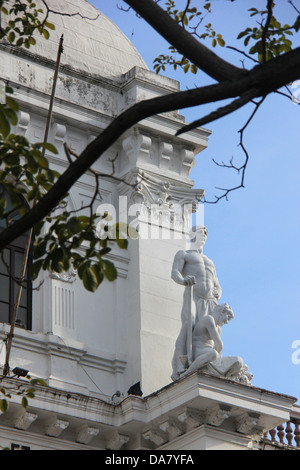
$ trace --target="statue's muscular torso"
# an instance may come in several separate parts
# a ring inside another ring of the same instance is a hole
[[[183,283],[186,276],[195,276],[194,293],[194,298],[203,298],[216,297],[216,293],[220,288],[216,275],[215,267],[212,261],[206,256],[198,251],[188,250],[179,252],[177,254],[174,261],[172,277],[177,282]]]

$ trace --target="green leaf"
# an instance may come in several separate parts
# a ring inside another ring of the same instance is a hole
[[[11,43],[13,43],[15,39],[15,33],[12,31],[10,31],[10,32],[7,36],[8,41]]]
[[[27,193],[27,200],[30,201],[31,201],[38,198],[39,194],[39,189],[36,187],[35,187]]]
[[[117,238],[116,240],[117,244],[120,249],[127,249],[128,245],[128,240],[123,238]]]
[[[95,292],[99,284],[98,283],[97,277],[95,273],[95,270],[88,266],[85,266],[85,268],[82,273],[82,279],[81,277],[84,286],[87,290],[91,292]]]
[[[2,134],[5,139],[9,134],[10,132],[10,124],[4,112],[3,106],[1,104],[0,107],[0,134]]]
[[[58,152],[55,146],[52,144],[48,142],[40,142],[34,145],[37,147],[40,147],[44,148],[44,149],[49,151],[54,154],[58,154]]]
[[[117,270],[114,264],[111,262],[107,260],[103,260],[103,269],[105,277],[111,282],[115,280],[116,279],[118,275]]]
[[[76,234],[81,232],[83,228],[83,226],[81,220],[77,217],[72,217],[67,223],[68,227],[73,234]]]
[[[243,37],[247,34],[248,34],[248,30],[246,30],[244,31],[239,33],[237,37],[237,39],[241,39]]]
[[[49,163],[46,157],[45,157],[41,154],[37,155],[36,154],[36,159],[40,167],[44,169],[48,169],[49,165]]]
[[[99,286],[102,282],[104,278],[104,275],[101,267],[99,262],[99,264],[94,264],[91,269],[94,273],[97,279],[98,285]]]
[[[7,411],[9,405],[7,400],[5,399],[1,399],[0,402],[0,410],[3,414],[4,413]]]
[[[63,271],[63,250],[60,248],[59,248],[55,250],[54,251],[51,258],[51,264],[52,270],[59,273]]]
[[[38,243],[36,241],[33,247],[33,258],[36,259],[40,258],[41,257],[45,254],[47,245],[47,239],[42,239],[42,241]]]
[[[43,29],[43,35],[46,40],[48,40],[50,36],[49,31],[45,29]]]
[[[295,21],[293,28],[294,26],[294,28],[297,33],[300,28],[300,14],[297,18],[296,23]]]
[[[50,29],[53,30],[55,30],[55,25],[49,22],[45,22],[45,26]]]
[[[26,409],[28,406],[28,401],[26,397],[24,396],[23,395],[21,402],[22,407]]]
[[[6,93],[11,94],[15,93],[14,92],[13,88],[8,85],[6,85]]]
[[[183,23],[186,27],[188,24],[188,19],[186,15],[185,15],[183,19]]]
[[[249,42],[251,37],[249,36],[247,36],[244,41],[244,45],[247,46]]]
[[[5,111],[6,115],[10,122],[13,126],[17,125],[18,121],[18,117],[16,113],[12,109],[8,108],[6,108]]]
[[[7,106],[13,110],[13,111],[18,112],[19,110],[19,106],[17,102],[12,98],[8,96],[6,96],[6,102]]]
[[[36,381],[37,384],[43,386],[48,387],[48,385],[45,380],[41,378],[37,378]]]
[[[30,388],[26,390],[26,396],[29,398],[35,398],[35,390],[34,388]]]

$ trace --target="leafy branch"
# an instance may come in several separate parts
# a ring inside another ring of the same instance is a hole
[[[213,28],[211,23],[206,24],[204,28],[204,32],[200,33],[198,30],[204,19],[211,11],[211,2],[206,1],[203,7],[204,13],[196,8],[198,7],[191,7],[191,0],[188,0],[184,9],[180,11],[177,7],[174,0],[166,0],[166,11],[173,20],[184,28],[188,27],[190,34],[194,35],[201,40],[208,38],[212,39],[212,47],[214,48],[218,45],[222,47],[225,47],[225,42],[221,34],[217,34]],[[182,55],[173,45],[169,47],[170,55],[161,54],[154,59],[154,70],[158,73],[166,70],[166,66],[172,66],[175,71],[179,67],[183,69],[184,73],[191,72],[196,75],[199,69],[197,65],[189,60],[186,56]],[[176,58],[179,54],[180,58]]]
[[[76,16],[93,21],[99,17],[99,14],[92,18],[87,17],[83,15],[78,11],[73,13],[68,13],[61,11],[57,11],[49,7],[47,0],[42,0],[42,3],[45,9],[37,8],[35,0],[15,0],[11,7],[9,9],[8,0],[0,0],[0,40],[6,38],[8,42],[17,46],[22,46],[22,45],[28,49],[36,44],[36,40],[33,35],[36,31],[46,39],[49,39],[51,30],[55,30],[55,25],[47,20],[50,14],[71,17]],[[3,27],[1,20],[1,13],[9,18],[8,19]]]
[[[72,186],[124,133],[141,120],[156,114],[232,99],[231,103],[216,110],[182,129],[180,133],[186,132],[202,123],[208,123],[231,113],[257,98],[262,98],[299,78],[299,67],[300,47],[286,53],[276,55],[271,59],[259,63],[249,70],[237,67],[218,56],[204,45],[179,22],[174,21],[168,12],[159,7],[158,3],[152,0],[125,0],[128,6],[132,8],[142,17],[172,45],[176,51],[218,83],[211,85],[196,87],[191,90],[176,92],[139,102],[124,111],[111,122],[94,141],[89,144],[75,160],[69,161],[69,166],[57,179],[49,190],[41,191],[37,195],[39,199],[36,205],[0,233],[0,249],[34,226],[38,243],[42,243],[40,231],[47,217],[51,217],[47,222],[54,228],[47,233],[49,237],[45,246],[46,250],[53,249],[54,267],[64,270],[68,265],[64,258],[67,254],[76,265],[82,276],[95,278],[94,287],[102,276],[92,271],[99,252],[109,246],[96,246],[95,240],[91,239],[90,227],[98,225],[92,216],[78,220],[72,219],[73,213],[68,217],[63,213],[53,214]],[[272,17],[268,8],[263,15],[259,40],[265,35],[266,49],[272,30]],[[46,253],[45,257],[37,256],[34,261],[42,267],[50,267],[53,263]],[[81,226],[85,238],[78,242],[78,233],[71,232],[73,226]],[[88,259],[80,251],[86,245],[92,258]],[[182,20],[188,14],[186,9],[185,14],[180,16]],[[265,18],[269,18],[269,26],[267,26]],[[66,251],[62,250],[62,243],[66,247]],[[109,225],[106,233],[110,234]],[[5,180],[6,184],[12,183]]]
[[[27,2],[16,0],[9,9],[8,0],[0,0],[0,18],[3,19],[1,15],[5,15],[9,17],[5,26],[0,25],[0,39],[7,38],[8,42],[19,47],[23,45],[27,48],[36,44],[36,40],[33,36],[34,32],[36,31],[46,39],[48,39],[50,35],[49,30],[54,30],[55,26],[48,21],[48,11],[45,17],[41,19],[43,12],[42,8],[36,8],[36,4],[34,0],[27,0]]]
[[[67,271],[73,266],[86,289],[93,293],[105,278],[113,282],[117,277],[117,271],[113,263],[103,257],[110,252],[113,242],[121,249],[127,249],[127,228],[117,224],[108,230],[106,222],[100,235],[97,227],[106,216],[98,215],[93,212],[93,205],[99,192],[99,178],[104,176],[115,178],[114,175],[95,174],[96,180],[95,192],[90,205],[90,216],[80,215],[74,215],[65,208],[63,212],[61,201],[49,211],[46,217],[38,221],[34,226],[33,234],[35,238],[32,250],[33,262],[30,269],[30,273],[32,281],[36,280],[41,270],[46,270],[59,273]],[[18,105],[12,97],[13,90],[6,86],[6,98],[5,103],[0,104],[0,219],[6,222],[7,228],[14,224],[17,219],[27,214],[35,205],[39,203],[58,181],[61,175],[49,167],[49,162],[44,153],[44,149],[56,155],[57,149],[50,143],[38,143],[32,144],[23,136],[11,133],[11,126],[15,126],[18,121]],[[62,200],[68,195],[64,193]],[[114,172],[114,160],[112,166]],[[9,202],[12,208],[8,207]]]
[[[4,387],[4,386],[0,387],[0,400],[0,412],[4,413],[8,410],[11,398],[13,394],[21,397],[21,406],[25,409],[28,407],[29,403],[28,399],[35,398],[36,387],[37,385],[47,387],[47,383],[41,378],[32,378],[28,373],[25,379],[29,382],[26,386],[23,381],[20,383],[16,381],[11,381],[12,385]],[[4,377],[0,377],[0,382],[2,378]]]
[[[258,22],[258,26],[252,27],[248,27],[243,31],[238,34],[237,39],[244,39],[244,46],[248,46],[251,40],[256,43],[250,47],[249,52],[250,55],[257,55],[258,61],[262,63],[280,55],[280,54],[290,52],[292,49],[292,41],[286,37],[289,36],[293,36],[293,31],[298,32],[300,28],[300,14],[292,25],[284,24],[283,26],[274,15],[274,3],[272,0],[268,0],[266,9],[262,10],[258,10],[254,8],[249,9],[250,17],[260,15],[262,19]]]
[[[112,282],[117,276],[117,271],[113,263],[103,257],[111,251],[111,245],[115,243],[121,249],[127,249],[127,228],[116,225],[113,230],[108,230],[105,224],[100,239],[97,227],[103,217],[93,213],[93,205],[100,193],[99,180],[101,174],[95,175],[96,187],[90,206],[90,216],[74,214],[66,209],[67,205],[61,203],[67,195],[67,190],[57,205],[49,209],[47,216],[39,220],[31,227],[35,238],[32,250],[33,263],[30,270],[32,281],[36,280],[41,270],[48,270],[60,273],[74,267],[87,290],[94,292],[105,278]],[[43,142],[32,144],[23,136],[11,133],[11,127],[17,125],[19,108],[17,102],[12,98],[13,90],[2,85],[0,107],[0,218],[7,228],[14,225],[15,221],[27,214],[39,203],[58,181],[61,175],[57,172],[50,169],[48,159],[45,155],[45,151],[57,155],[57,149],[51,144]],[[17,0],[8,8],[8,0],[0,0],[0,13],[8,18],[0,28],[0,39],[6,38],[11,44],[28,48],[35,45],[36,41],[33,35],[37,30],[47,40],[50,35],[48,29],[52,30],[56,28],[48,21],[49,13],[65,16],[78,16],[91,20],[97,19],[84,17],[80,12],[70,13],[59,12],[51,9],[46,1],[42,0],[45,10],[38,8],[33,0],[22,1]],[[70,152],[65,151],[71,167]],[[113,173],[115,163],[112,161]],[[23,286],[22,280],[18,285]],[[112,173],[111,178],[115,178]]]

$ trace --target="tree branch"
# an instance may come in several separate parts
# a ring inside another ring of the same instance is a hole
[[[182,27],[184,28],[184,20],[185,18],[191,3],[191,0],[186,0],[186,5],[183,11],[182,17],[181,20]]]
[[[298,14],[300,14],[300,10],[295,6],[292,0],[288,0],[288,2],[295,10]]]
[[[70,17],[77,16],[81,17],[82,19],[86,19],[92,21],[94,21],[98,19],[100,15],[100,13],[99,13],[94,17],[93,18],[87,17],[83,15],[78,11],[73,13],[69,13],[57,11],[50,8],[48,5],[46,0],[42,0],[42,2],[45,7],[47,12],[45,20],[46,21],[50,13],[57,15]]]
[[[171,18],[168,13],[152,0],[123,0],[130,6],[162,36],[184,56],[203,71],[213,78],[218,81],[232,80],[245,75],[246,71],[237,67],[222,59],[201,43],[194,37]]]
[[[244,188],[245,174],[249,159],[249,155],[247,150],[244,144],[244,133],[246,129],[254,117],[256,113],[266,97],[265,96],[257,103],[255,103],[255,108],[246,122],[242,128],[238,131],[240,134],[240,140],[239,144],[241,147],[245,156],[244,164],[237,168],[233,163],[233,159],[230,160],[230,165],[223,164],[221,165],[215,162],[218,166],[222,166],[222,167],[235,169],[239,174],[241,171],[241,177],[240,184],[234,187],[228,189],[216,187],[218,188],[215,188],[224,192],[221,196],[215,196],[215,201],[207,201],[204,197],[204,202],[212,204],[217,204],[221,199],[226,198],[224,199],[228,200],[228,195],[232,192],[238,190],[236,189]]]
[[[262,41],[262,61],[265,62],[266,62],[266,40],[268,31],[272,17],[273,13],[273,0],[268,0],[267,3],[267,17],[265,25],[264,25],[261,39]]]
[[[226,46],[226,48],[233,50],[240,53],[241,54],[242,54],[249,59],[258,64],[261,63],[258,60],[254,59],[254,58],[243,51],[235,47],[231,46]]]
[[[250,102],[253,98],[257,96],[257,92],[258,90],[254,88],[247,91],[239,98],[227,105],[218,109],[215,111],[200,119],[196,120],[190,124],[180,129],[176,134],[177,136],[184,133],[196,128],[196,127],[200,127],[206,124],[214,121],[229,114],[242,107],[246,104]]]
[[[299,78],[300,48],[290,52],[269,61],[264,64],[255,67],[245,75],[234,80],[185,91],[177,92],[144,101],[137,103],[113,120],[109,126],[91,143],[85,148],[81,154],[67,169],[40,202],[33,207],[30,211],[0,234],[0,250],[19,236],[34,226],[56,207],[76,181],[90,168],[103,153],[121,137],[123,133],[142,120],[154,115],[171,111],[219,101],[240,96],[251,89],[256,91],[256,97],[264,96]]]

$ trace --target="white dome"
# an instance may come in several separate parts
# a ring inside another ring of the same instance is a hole
[[[61,57],[61,64],[68,65],[80,70],[108,78],[115,78],[129,71],[132,67],[137,66],[148,69],[144,61],[128,38],[121,32],[119,28],[97,9],[86,0],[48,0],[49,9],[68,14],[80,13],[81,16],[63,16],[50,13],[48,21],[55,25],[55,31],[50,30],[50,38],[46,40],[38,35],[35,36],[37,43],[30,51],[56,61],[59,40],[62,34],[64,35],[64,52]],[[36,1],[39,6],[45,10],[41,1]]]

